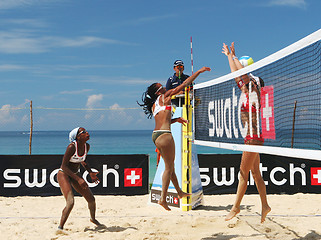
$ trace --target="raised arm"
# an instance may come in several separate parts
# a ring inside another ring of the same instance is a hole
[[[165,97],[175,95],[181,91],[186,87],[190,85],[199,75],[199,74],[204,72],[207,71],[211,71],[211,68],[207,67],[203,67],[196,72],[185,80],[182,84],[176,87],[175,89],[167,91],[165,94]]]
[[[235,63],[233,59],[232,53],[229,50],[228,46],[224,43],[223,42],[222,53],[225,54],[227,56],[229,64],[231,71],[231,72],[235,72],[235,71],[239,70]]]
[[[230,52],[228,47],[224,42],[223,44],[222,53],[226,55],[228,59],[229,65],[232,73],[238,70],[243,68],[242,64],[239,61],[235,55],[235,52],[234,41],[231,45],[231,52]],[[235,81],[240,89],[242,90],[243,86],[249,82],[249,78],[247,74],[240,76],[235,78]]]
[[[238,70],[244,68],[242,64],[241,64],[236,56],[235,51],[235,47],[234,42],[232,42],[230,47],[231,51],[232,58]]]

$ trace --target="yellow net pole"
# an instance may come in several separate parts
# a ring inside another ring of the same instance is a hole
[[[190,100],[189,87],[186,87],[185,92],[185,103],[183,106],[183,111],[182,116],[183,118],[188,120],[188,123],[184,126],[183,124],[182,131],[182,189],[183,191],[188,193],[192,193],[192,171],[191,167],[192,145],[192,111],[192,107],[190,103]],[[187,197],[182,199],[182,210],[184,211],[188,211],[192,209],[191,202],[191,197]]]

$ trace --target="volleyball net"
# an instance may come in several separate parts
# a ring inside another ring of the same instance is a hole
[[[321,76],[321,29],[289,46],[257,62],[240,70],[218,78],[194,86],[194,143],[199,145],[243,151],[257,152],[285,156],[321,160]],[[262,106],[248,113],[257,115],[257,123],[242,124],[241,117],[241,107],[246,101],[246,97],[237,86],[234,79],[245,74],[251,74],[264,80],[264,86],[259,94],[249,92],[248,100]],[[247,134],[247,130],[255,125],[259,127],[258,135],[264,138],[264,146],[244,145],[244,139]]]

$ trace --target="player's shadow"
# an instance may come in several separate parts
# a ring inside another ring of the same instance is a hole
[[[224,210],[226,211],[230,211],[233,205],[221,206],[215,206],[201,205],[194,209],[194,210],[198,210],[213,211],[220,211]],[[252,209],[253,205],[241,205],[240,208],[240,210],[246,210],[250,211]]]
[[[86,227],[84,230],[86,232],[97,232],[101,233],[108,232],[120,232],[124,231],[128,229],[131,229],[138,230],[137,228],[133,227],[128,227],[114,226],[108,227],[103,224],[100,225],[93,228]]]
[[[200,240],[229,240],[239,237],[243,236],[241,235],[227,235],[222,233],[218,233],[216,234],[211,235],[213,236],[203,238]],[[258,234],[254,234],[254,235],[249,236],[252,237],[261,236]]]
[[[317,239],[321,239],[321,235],[316,232],[313,230],[311,232],[306,235],[306,236],[294,239],[295,240],[308,240]]]

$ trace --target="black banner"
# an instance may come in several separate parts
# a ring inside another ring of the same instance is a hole
[[[48,196],[61,195],[60,189],[57,180],[57,173],[62,161],[63,155],[0,155],[0,196]],[[81,173],[95,195],[132,195],[147,194],[149,186],[149,156],[144,154],[138,154],[134,155],[87,155],[86,161],[94,171],[98,171],[99,184],[92,183],[88,173],[81,166]]]
[[[312,160],[292,158],[264,154],[260,154],[261,159],[261,163],[260,167],[262,175],[266,185],[267,193],[270,194],[280,194],[309,193],[321,193],[321,162]],[[241,158],[241,154],[219,154],[215,155],[199,154],[198,156],[200,169],[200,173],[204,194],[227,194],[236,193],[238,181],[238,177]],[[250,177],[248,183],[247,193],[258,193],[253,178],[250,173]]]

